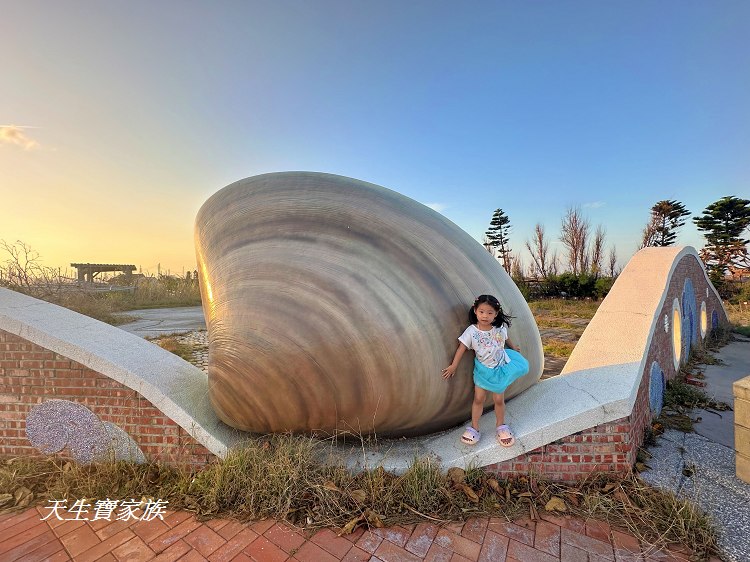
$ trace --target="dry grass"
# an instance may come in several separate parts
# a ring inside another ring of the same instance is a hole
[[[709,518],[694,504],[687,500],[678,498],[670,493],[651,488],[634,475],[618,481],[602,475],[583,483],[577,488],[566,486],[550,485],[546,492],[565,498],[573,505],[571,512],[584,517],[591,517],[606,521],[612,526],[626,529],[645,543],[652,545],[654,549],[677,545],[688,546],[700,560],[716,553],[715,531]]]
[[[166,337],[160,337],[152,341],[157,344],[157,345],[189,362],[193,362],[193,354],[201,348],[206,346],[197,346],[182,342],[175,336],[168,336]]]
[[[454,468],[443,474],[432,458],[417,458],[403,475],[392,474],[380,467],[353,474],[331,456],[331,441],[288,435],[275,435],[248,441],[245,445],[230,452],[227,458],[196,472],[156,464],[138,465],[119,463],[82,466],[59,460],[12,459],[0,467],[0,498],[11,499],[5,511],[53,499],[88,499],[90,503],[101,498],[157,498],[169,501],[169,509],[185,509],[204,517],[231,517],[243,521],[270,518],[287,521],[307,528],[336,527],[348,533],[358,526],[380,526],[427,521],[444,522],[476,516],[494,516],[513,520],[525,515],[537,520],[549,505],[549,510],[605,520],[611,525],[625,528],[646,542],[661,546],[676,543],[687,546],[703,558],[715,552],[715,540],[709,520],[689,503],[647,486],[634,476],[622,479],[601,475],[576,485],[553,484],[529,475],[499,480],[477,467],[466,471]]]
[[[570,356],[576,344],[576,342],[562,340],[554,338],[543,338],[543,351],[545,356],[549,356],[566,358]]]
[[[529,306],[535,318],[551,317],[558,318],[584,318],[589,320],[593,317],[601,303],[600,301],[595,301],[564,299],[547,299],[528,302]]]
[[[586,327],[586,324],[571,322],[569,318],[540,316],[535,317],[536,325],[541,329],[557,329],[564,330],[575,335],[580,336]]]
[[[139,498],[143,496],[166,498],[175,498],[183,494],[190,477],[186,471],[155,463],[140,465],[123,462],[95,464],[84,466],[62,458],[50,458],[46,460],[24,457],[6,460],[0,471],[0,497],[4,494],[17,494],[18,490],[24,488],[30,491],[32,503],[56,499],[102,498]],[[20,507],[17,501],[15,507]]]
[[[733,327],[734,331],[750,337],[750,304],[742,302],[737,304],[725,303],[724,304],[729,320]]]
[[[174,278],[164,278],[162,279],[150,279],[138,283],[133,292],[124,291],[98,292],[79,290],[51,291],[44,287],[25,291],[18,287],[9,287],[14,290],[20,290],[30,295],[59,305],[96,319],[115,325],[129,322],[133,317],[114,314],[125,311],[152,308],[188,306],[199,306],[201,302],[200,290],[197,282]]]
[[[557,299],[547,299],[529,302],[529,306],[534,316],[536,324],[544,334],[542,336],[543,349],[545,356],[565,358],[570,356],[575,345],[598,308],[600,303],[596,301]]]
[[[719,411],[725,411],[731,408],[728,404],[714,400],[700,387],[687,383],[688,378],[700,380],[703,376],[701,366],[721,364],[721,360],[711,353],[727,344],[731,339],[731,333],[725,330],[715,330],[705,341],[705,347],[692,346],[687,364],[681,367],[680,371],[675,378],[667,382],[662,411],[657,419],[653,422],[652,426],[656,434],[661,434],[665,428],[670,428],[685,432],[693,432],[695,420],[691,416],[692,410],[696,408]]]
[[[654,422],[654,426],[658,433],[662,432],[663,428],[670,428],[685,432],[692,432],[695,420],[690,416],[693,408],[708,408],[726,410],[728,406],[722,403],[713,402],[701,388],[686,383],[683,379],[677,378],[668,381],[662,410],[659,416]]]

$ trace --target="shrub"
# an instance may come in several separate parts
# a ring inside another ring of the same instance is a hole
[[[608,292],[614,282],[614,278],[600,278],[586,273],[577,275],[570,272],[566,272],[555,276],[550,276],[539,285],[538,294],[531,295],[535,297],[545,297],[549,298],[561,296],[575,298],[603,298]]]
[[[597,299],[603,299],[608,294],[614,284],[615,278],[600,278],[596,280],[594,291]]]

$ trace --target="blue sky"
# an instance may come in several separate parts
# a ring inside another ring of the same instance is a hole
[[[651,206],[660,199],[677,199],[696,215],[723,195],[750,196],[750,2],[471,2],[195,2],[49,2],[0,0],[4,41],[0,56],[3,78],[0,93],[0,240],[24,240],[41,253],[45,264],[64,267],[74,261],[134,263],[149,271],[195,267],[192,226],[198,208],[213,192],[238,179],[271,171],[312,170],[346,175],[388,187],[435,208],[480,241],[495,208],[503,208],[512,222],[511,246],[519,252],[538,221],[556,239],[566,208],[579,205],[592,224],[606,226],[608,247],[615,244],[622,265],[634,253]],[[701,247],[704,241],[691,223],[683,228],[677,242]]]

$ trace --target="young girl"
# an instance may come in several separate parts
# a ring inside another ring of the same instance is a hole
[[[529,364],[509,338],[507,328],[511,325],[510,316],[503,313],[500,302],[492,295],[479,295],[469,313],[469,320],[471,324],[458,339],[460,343],[451,364],[442,371],[445,380],[453,376],[465,351],[472,348],[475,352],[473,376],[474,384],[474,397],[471,410],[472,416],[471,425],[467,427],[461,438],[462,443],[474,445],[480,440],[479,419],[482,415],[487,392],[493,393],[496,422],[496,440],[501,446],[508,447],[514,445],[515,439],[509,427],[504,424],[505,405],[504,400],[504,391],[514,381],[528,372]]]

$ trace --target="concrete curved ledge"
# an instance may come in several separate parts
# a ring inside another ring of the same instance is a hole
[[[214,413],[209,401],[207,376],[201,370],[173,354],[139,337],[71,310],[0,287],[0,328],[79,363],[135,390],[217,456],[224,457],[228,447],[240,441],[243,434],[223,424]]]
[[[578,342],[560,376],[544,380],[509,401],[506,406],[506,421],[514,430],[516,437],[515,445],[506,449],[497,445],[494,438],[495,422],[494,411],[489,411],[480,420],[481,442],[473,447],[460,445],[459,438],[464,428],[460,427],[435,435],[383,445],[379,448],[352,452],[349,457],[349,465],[359,467],[373,467],[381,465],[388,470],[403,471],[417,455],[433,455],[445,469],[452,466],[485,466],[506,461],[576,433],[629,416],[632,412],[643,375],[649,366],[652,341],[657,330],[664,330],[661,312],[668,297],[673,295],[675,289],[669,290],[679,263],[705,280],[718,307],[722,306],[720,297],[711,284],[695,249],[691,247],[644,248],[634,256],[622,272]],[[727,316],[721,307],[722,323]]]

